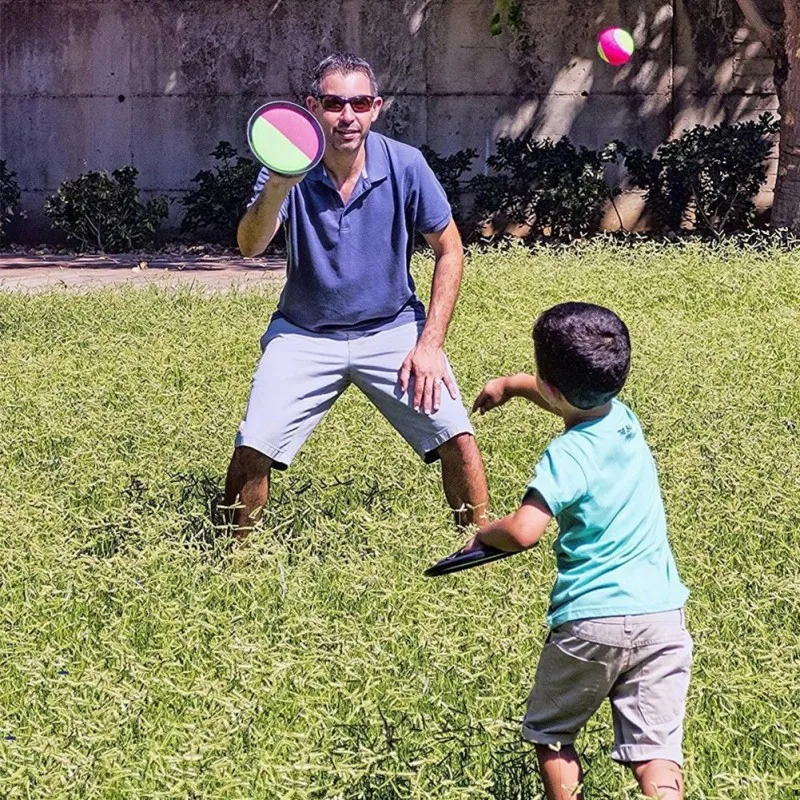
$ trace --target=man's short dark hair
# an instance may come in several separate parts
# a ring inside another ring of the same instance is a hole
[[[376,78],[370,65],[366,60],[348,52],[336,52],[323,59],[315,68],[312,74],[311,89],[312,96],[317,97],[321,94],[321,85],[325,77],[332,73],[344,75],[356,72],[360,72],[366,75],[370,80],[371,92],[373,96],[378,96],[378,88]]]
[[[533,336],[538,375],[557,389],[571,405],[581,409],[590,409],[604,404],[617,395],[625,383],[630,368],[630,337],[624,322],[613,312],[601,306],[579,302],[567,302],[556,305],[542,313],[534,325]]]

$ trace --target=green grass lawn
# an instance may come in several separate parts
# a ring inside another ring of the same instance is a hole
[[[531,750],[519,740],[519,725],[546,629],[543,620],[554,572],[550,543],[489,567],[434,581],[421,577],[425,567],[460,544],[441,493],[439,470],[422,464],[354,388],[339,401],[288,472],[276,477],[271,510],[248,553],[229,556],[211,520],[275,294],[130,290],[0,298],[0,798],[274,798],[368,800],[411,798],[539,798]],[[572,298],[609,305],[628,323],[634,344],[633,367],[622,397],[639,415],[658,462],[677,564],[692,593],[688,607],[696,657],[685,725],[688,797],[782,800],[800,792],[800,385],[800,273],[798,255],[706,248],[591,244],[559,252],[513,249],[471,255],[447,347],[465,398],[471,401],[487,377],[533,367],[530,329],[538,311]],[[497,514],[513,509],[558,421],[520,400],[475,421]],[[632,779],[608,759],[612,733],[606,707],[579,740],[589,798],[635,798]],[[414,270],[426,295],[432,262],[419,257]]]

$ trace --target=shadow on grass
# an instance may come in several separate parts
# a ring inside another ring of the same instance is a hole
[[[230,527],[227,521],[223,504],[223,488],[220,478],[206,473],[174,474],[164,488],[153,490],[137,476],[131,476],[127,486],[120,491],[120,506],[111,511],[98,523],[89,528],[89,543],[77,551],[78,556],[109,558],[124,550],[137,550],[145,546],[146,536],[145,531],[152,517],[161,515],[178,516],[179,525],[167,535],[177,543],[189,547],[198,547],[204,551],[224,549],[230,544]]]
[[[100,521],[83,530],[85,543],[75,555],[107,559],[121,552],[142,549],[147,541],[147,530],[159,529],[153,517],[178,518],[177,526],[168,525],[161,535],[178,545],[221,554],[230,550],[233,540],[230,508],[224,504],[224,477],[201,471],[172,474],[165,484],[150,486],[137,475],[130,476],[128,483],[120,492],[120,505],[107,513]],[[334,538],[323,535],[326,529],[351,516],[354,510],[366,511],[372,519],[383,519],[391,515],[395,498],[392,490],[382,487],[376,478],[368,476],[333,478],[325,482],[312,482],[301,476],[293,475],[274,488],[269,509],[265,510],[262,526],[267,529],[269,536],[286,548],[290,556],[302,552],[323,560],[328,555]]]
[[[326,791],[350,800],[398,800],[412,796],[415,790],[420,791],[418,765],[424,764],[424,782],[427,787],[475,788],[477,765],[489,759],[487,794],[495,800],[534,800],[543,796],[533,747],[520,738],[520,720],[505,719],[499,730],[488,730],[482,723],[469,720],[467,709],[451,709],[450,726],[433,731],[418,719],[413,721],[406,715],[391,721],[378,709],[378,718],[362,710],[353,722],[337,727],[332,740],[320,741],[317,746],[339,752],[370,753],[369,772],[345,784],[326,787]],[[465,721],[462,726],[452,726],[460,717]]]

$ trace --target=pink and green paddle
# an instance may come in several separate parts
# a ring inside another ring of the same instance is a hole
[[[304,107],[290,102],[278,101],[265,104],[253,113],[248,123],[247,133],[249,146],[258,160],[271,171],[288,176],[294,176],[306,173],[319,163],[323,156],[325,148],[324,134],[316,118]]]

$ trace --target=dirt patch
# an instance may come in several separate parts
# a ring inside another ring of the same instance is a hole
[[[285,259],[277,257],[249,259],[215,255],[185,256],[168,254],[151,256],[139,254],[69,256],[27,253],[0,253],[0,291],[42,291],[60,288],[79,290],[89,290],[108,286],[145,285],[177,286],[195,285],[211,291],[224,291],[234,287],[243,288],[282,281],[285,277]]]

